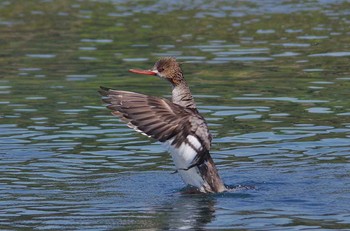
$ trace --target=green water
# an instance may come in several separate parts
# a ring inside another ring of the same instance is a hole
[[[349,197],[350,115],[349,91],[350,85],[350,5],[348,1],[189,1],[126,1],[60,0],[4,1],[0,2],[0,177],[0,230],[52,230],[181,229],[294,230],[350,229]],[[131,68],[149,68],[161,56],[174,56],[180,61],[200,111],[206,118],[213,136],[212,155],[226,184],[235,187],[243,186],[241,191],[216,195],[184,195],[180,192],[184,186],[179,176],[171,173],[175,168],[169,156],[159,143],[137,134],[109,114],[102,104],[97,92],[99,85],[169,98],[170,88],[166,82],[153,77],[136,76],[126,71]]]

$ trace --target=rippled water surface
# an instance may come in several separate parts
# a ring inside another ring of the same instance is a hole
[[[205,230],[225,229],[248,230],[350,230],[350,94],[350,5],[348,1],[336,0],[322,1],[207,1],[203,0],[185,1],[61,0],[2,1],[0,6],[0,230],[97,230],[138,229],[173,230],[184,229]],[[167,83],[156,78],[132,75],[126,71],[130,68],[149,68],[160,56],[175,56],[180,61],[200,111],[206,118],[214,138],[211,153],[226,184],[236,190],[215,195],[183,194],[184,186],[178,174],[172,174],[174,167],[169,155],[159,143],[135,133],[111,115],[101,102],[97,90],[100,85],[169,98],[170,88]]]

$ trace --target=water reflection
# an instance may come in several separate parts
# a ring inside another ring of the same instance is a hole
[[[326,57],[339,57],[350,56],[350,52],[328,52],[328,53],[312,54],[308,56],[313,57],[323,57],[321,56]]]
[[[329,102],[326,100],[303,100],[291,97],[236,97],[233,99],[240,100],[244,100],[265,101],[282,101],[298,103],[320,103]]]
[[[160,225],[155,225],[162,229],[179,230],[205,230],[206,225],[213,221],[215,217],[216,198],[199,195],[196,196],[192,195],[184,195],[173,199],[159,207],[155,208],[157,212],[162,219],[160,219],[161,223]]]
[[[61,1],[53,1],[0,1],[0,65],[0,171],[1,175],[0,190],[0,229],[110,230],[115,229],[249,229],[279,230],[326,229],[349,229],[349,172],[350,134],[348,93],[350,85],[348,70],[349,38],[348,1],[211,1],[142,1]],[[161,145],[136,134],[110,115],[101,104],[96,88],[101,85],[169,98],[170,87],[155,78],[141,78],[128,75],[127,71],[136,62],[147,69],[159,56],[175,56],[182,62],[186,77],[195,97],[201,113],[206,117],[214,137],[212,154],[227,185],[252,185],[256,190],[245,190],[216,195],[183,195],[180,191],[184,187],[178,175],[169,174],[174,170],[171,158]]]

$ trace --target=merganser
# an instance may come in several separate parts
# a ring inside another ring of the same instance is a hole
[[[165,99],[133,92],[109,89],[111,88],[100,87],[99,93],[103,96],[102,100],[107,104],[107,108],[111,110],[113,115],[117,116],[131,128],[147,136],[166,144],[174,162],[176,167],[176,172],[178,172],[185,183],[196,188],[201,192],[206,193],[213,193],[222,192],[227,190],[219,175],[216,167],[209,153],[212,138],[205,120],[199,113],[189,88],[184,78],[182,70],[175,58],[171,57],[165,57],[156,62],[152,69],[148,70],[129,69],[132,73],[158,76],[169,81],[172,86],[172,101]]]

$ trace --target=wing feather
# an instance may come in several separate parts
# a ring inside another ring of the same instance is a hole
[[[171,144],[178,148],[183,142],[189,142],[187,139],[188,135],[192,135],[198,138],[204,149],[209,150],[211,145],[211,140],[207,137],[211,137],[204,119],[198,113],[196,109],[185,108],[166,99],[155,97],[133,92],[114,90],[103,87],[102,86],[99,92],[103,97],[103,102],[107,103],[107,108],[111,110],[113,115],[115,115],[128,124],[128,126],[141,133],[154,138],[161,142],[164,142],[174,137]]]

